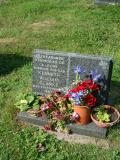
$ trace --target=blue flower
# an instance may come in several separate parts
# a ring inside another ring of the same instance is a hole
[[[78,105],[82,105],[81,104],[80,100],[76,100],[74,103],[74,104]]]
[[[72,98],[76,98],[77,94],[78,93],[72,93],[71,96]]]
[[[96,82],[97,82],[102,79],[102,75],[96,70],[95,71],[91,71],[90,75],[93,81]]]
[[[73,68],[74,73],[76,73],[81,74],[85,72],[84,68],[83,68],[78,65],[78,66]]]
[[[77,93],[72,93],[71,96],[73,99],[78,100],[80,99],[80,95]]]
[[[77,93],[72,93],[71,96],[73,100],[76,105],[80,105],[81,103],[81,99],[80,99],[82,95],[83,97],[83,92],[79,92]]]

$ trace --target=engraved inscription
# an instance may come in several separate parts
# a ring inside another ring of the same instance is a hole
[[[65,87],[66,86],[67,76],[67,72],[68,68],[67,63],[67,57],[60,55],[62,56],[57,56],[45,54],[40,53],[42,54],[36,54],[34,55],[33,64],[33,89],[41,92],[45,94],[46,94],[52,91],[53,90],[58,89],[61,85],[61,87]]]

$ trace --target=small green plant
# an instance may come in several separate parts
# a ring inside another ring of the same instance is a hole
[[[39,101],[37,97],[38,96],[36,96],[32,93],[22,94],[21,92],[16,98],[16,102],[15,106],[21,110],[19,111],[27,111],[27,110],[32,108],[35,109],[39,109]]]
[[[100,106],[100,108],[97,108],[96,111],[97,111],[96,115],[99,121],[102,122],[110,122],[110,115],[107,111],[103,106]]]

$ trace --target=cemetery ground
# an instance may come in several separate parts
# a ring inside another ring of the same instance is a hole
[[[93,54],[113,56],[114,60],[114,64],[111,88],[110,97],[111,102],[120,110],[120,93],[119,95],[120,87],[120,5],[112,6],[95,6],[93,0],[66,0],[62,1],[56,0],[39,0],[41,1],[33,0],[2,0],[0,3],[0,160],[25,160],[23,159],[33,160],[37,159],[44,160],[49,160],[53,159],[58,160],[71,160],[69,159],[78,160],[89,160],[87,159],[96,160],[120,160],[120,123],[110,129],[106,138],[113,144],[113,147],[107,150],[94,145],[85,145],[71,144],[58,140],[53,136],[48,135],[47,133],[41,132],[36,128],[21,123],[16,120],[16,109],[14,106],[16,94],[31,91],[32,75],[32,51],[36,48],[62,51],[77,52],[86,54]],[[40,148],[38,148],[37,144],[44,144],[45,147],[45,151],[41,152]]]

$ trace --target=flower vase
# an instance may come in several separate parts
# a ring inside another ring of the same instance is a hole
[[[79,115],[79,119],[77,120],[76,121],[77,124],[84,125],[90,123],[91,119],[91,108],[90,108],[86,106],[84,106],[74,105],[74,112],[78,114]]]

